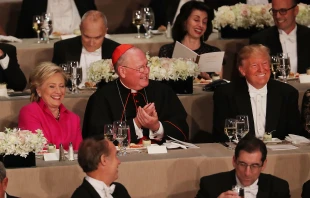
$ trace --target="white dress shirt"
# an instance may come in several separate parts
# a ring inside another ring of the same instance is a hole
[[[81,23],[81,18],[78,11],[76,6],[74,0],[48,0],[47,11],[45,12],[50,13],[52,13],[53,17],[53,32],[59,32],[63,34],[72,34],[75,29],[79,29],[80,21]]]
[[[0,64],[3,69],[3,70],[7,69],[9,62],[10,59],[7,53],[5,57],[6,58],[0,59]],[[3,53],[5,53],[4,51]]]
[[[256,198],[258,191],[259,186],[256,184],[258,183],[258,179],[252,184],[250,186],[244,187],[239,180],[237,176],[234,177],[236,177],[236,181],[237,185],[242,187],[244,190],[244,197],[247,198]]]
[[[176,19],[176,18],[180,12],[181,7],[186,3],[192,0],[180,0],[176,13],[173,20],[172,24],[174,24],[174,23]],[[203,0],[197,0],[195,1],[199,1],[203,2]]]
[[[164,130],[161,122],[159,121],[160,126],[158,130],[156,131],[149,130],[149,138],[151,139],[162,140],[162,139],[164,135]],[[138,127],[137,124],[136,125],[134,118],[133,121],[134,125],[137,138],[138,139],[142,138],[143,136],[143,129]],[[131,89],[131,93],[137,93],[137,91],[132,89]],[[122,85],[128,89],[129,89],[131,88],[129,88],[122,83],[121,79],[120,81],[122,84]]]
[[[247,82],[248,86],[248,90],[249,92],[252,110],[253,117],[254,121],[255,134],[257,138],[262,138],[265,132],[266,115],[267,101],[267,86],[266,84],[263,88],[259,89],[254,88],[251,84]]]
[[[297,71],[297,34],[296,36],[297,28],[297,24],[294,29],[288,34],[287,34],[282,30],[279,29],[279,37],[281,44],[283,52],[284,53],[288,53],[289,59],[290,57],[290,62],[291,70],[289,71],[296,73]]]
[[[100,196],[102,198],[113,198],[112,193],[113,193],[115,189],[115,185],[113,184],[109,187],[103,182],[95,179],[88,176],[85,177],[85,178],[96,191]]]
[[[87,75],[89,67],[90,67],[91,63],[98,61],[102,59],[102,51],[101,47],[93,52],[89,52],[83,47],[82,46],[82,51],[80,59],[80,65],[82,68],[82,80],[79,86],[79,87],[83,87],[87,81],[88,79]]]
[[[268,0],[247,0],[247,4],[252,5],[257,5],[268,4],[269,3]]]

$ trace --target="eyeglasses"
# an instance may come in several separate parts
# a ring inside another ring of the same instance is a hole
[[[236,164],[241,168],[245,170],[246,170],[249,165],[251,171],[256,171],[263,166],[259,164],[250,164],[250,165],[243,162],[237,162]]]
[[[120,66],[123,67],[130,69],[135,70],[141,73],[145,73],[143,72],[148,71],[151,69],[147,66],[143,66],[137,69],[126,66]]]
[[[280,14],[281,15],[285,15],[288,13],[286,12],[296,7],[297,5],[296,4],[291,7],[286,9],[284,8],[278,9],[280,10],[272,9],[272,7],[269,11],[271,15],[277,15],[278,11]]]

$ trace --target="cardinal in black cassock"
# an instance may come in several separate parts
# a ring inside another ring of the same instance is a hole
[[[119,76],[119,78],[109,83],[98,90],[90,97],[85,112],[83,128],[83,138],[85,138],[104,133],[104,124],[111,124],[115,121],[119,120],[126,121],[130,127],[131,139],[131,143],[137,143],[143,139],[151,139],[160,143],[164,141],[168,135],[174,138],[184,141],[188,141],[188,126],[186,122],[187,114],[179,99],[170,87],[162,83],[148,79],[149,69],[147,66],[147,60],[144,53],[139,49],[131,45],[123,44],[116,48],[112,55],[112,61]]]

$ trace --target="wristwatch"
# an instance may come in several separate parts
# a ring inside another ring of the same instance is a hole
[[[0,56],[0,60],[5,58],[6,57],[6,53],[2,53],[4,54]]]

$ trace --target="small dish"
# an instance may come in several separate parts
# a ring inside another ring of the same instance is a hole
[[[268,144],[272,143],[273,144],[282,143],[282,140],[281,140],[277,138],[272,138],[272,140],[270,141],[265,141],[263,142],[267,144],[268,142]]]
[[[164,33],[163,31],[155,30],[151,30],[151,33],[154,35],[160,35]]]
[[[287,80],[297,80],[300,78],[295,76],[293,77],[291,77],[289,76],[288,75]],[[283,76],[278,76],[279,81],[280,80],[283,80]]]

